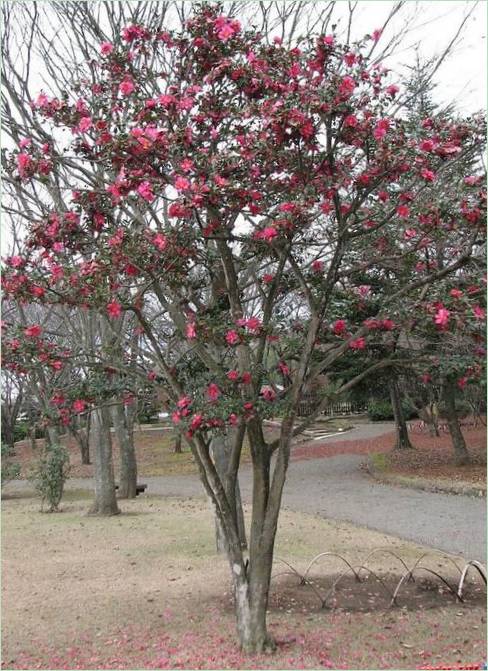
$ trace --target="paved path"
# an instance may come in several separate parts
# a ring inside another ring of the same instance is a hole
[[[467,559],[476,559],[486,563],[486,499],[415,490],[380,484],[358,469],[365,456],[345,454],[327,458],[291,461],[282,504],[293,510],[320,515],[327,518],[346,521],[390,534],[451,553],[463,555]],[[144,477],[149,493],[169,496],[204,497],[203,488],[196,476]],[[342,436],[330,437],[329,442],[359,438],[371,438],[391,430],[391,423],[360,426]],[[249,467],[244,467],[239,477],[244,501],[249,503],[251,495],[251,473]],[[69,480],[70,488],[86,487],[92,485],[89,479]],[[29,487],[28,483],[17,482],[8,487]]]

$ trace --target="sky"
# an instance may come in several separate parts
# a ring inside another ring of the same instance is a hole
[[[464,17],[471,11],[472,13],[465,25],[461,36],[452,53],[441,66],[435,77],[437,85],[435,96],[442,105],[455,101],[460,112],[467,113],[486,108],[487,98],[487,44],[486,40],[488,3],[484,1],[476,2],[470,1],[464,2],[423,0],[419,2],[409,0],[405,11],[399,17],[395,17],[382,38],[387,39],[389,35],[400,28],[406,15],[416,13],[413,28],[407,35],[401,47],[388,64],[395,71],[402,73],[405,69],[405,65],[414,61],[416,49],[421,57],[428,58],[442,53],[456,33]],[[360,0],[355,21],[355,29],[358,35],[373,30],[381,25],[388,14],[393,3],[387,0]]]

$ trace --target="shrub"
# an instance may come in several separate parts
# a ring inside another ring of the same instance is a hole
[[[5,444],[1,444],[1,488],[9,481],[16,478],[20,475],[20,464],[11,460],[14,453],[13,449],[9,446]]]
[[[367,409],[368,416],[371,421],[383,421],[392,420],[394,417],[393,410],[390,402],[386,401],[369,401]]]
[[[58,445],[47,446],[31,478],[36,490],[41,497],[41,511],[45,502],[49,503],[49,512],[56,512],[62,497],[65,483],[69,473],[69,454],[65,447]]]
[[[20,441],[26,439],[29,434],[29,425],[25,422],[17,422],[14,427],[14,442]]]
[[[367,408],[368,416],[371,421],[386,421],[394,419],[394,413],[390,402],[385,400],[377,400],[373,401],[370,401]],[[414,406],[407,401],[403,401],[401,402],[404,419],[409,420],[418,415]]]

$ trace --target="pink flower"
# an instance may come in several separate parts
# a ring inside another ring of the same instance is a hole
[[[343,335],[346,331],[347,328],[346,321],[342,319],[338,319],[334,324],[332,328],[334,334],[337,335]]]
[[[428,152],[432,152],[435,146],[435,144],[433,140],[429,139],[426,139],[421,142],[419,146],[422,151]]]
[[[357,118],[355,115],[349,114],[351,115],[346,116],[344,120],[344,127],[356,127],[359,123]]]
[[[236,370],[229,370],[227,374],[227,378],[231,381],[237,381],[239,378],[239,372]]]
[[[342,80],[338,90],[340,95],[344,97],[349,98],[353,93],[356,86],[356,83],[352,77],[346,75]]]
[[[190,425],[191,430],[194,431],[198,430],[198,428],[202,425],[203,421],[203,416],[200,414],[194,414],[192,418]]]
[[[188,396],[184,396],[179,399],[177,403],[177,407],[180,409],[184,409],[190,406],[192,401],[190,397]]]
[[[319,260],[316,260],[312,262],[311,266],[313,271],[318,273],[323,271],[324,269],[324,264],[323,262]]]
[[[55,360],[50,363],[50,364],[53,369],[57,371],[61,370],[63,367],[63,365],[62,361],[59,360]]]
[[[77,399],[72,403],[72,408],[75,413],[81,413],[85,410],[87,405],[85,401],[81,399]]]
[[[28,337],[38,337],[41,335],[42,329],[39,325],[34,325],[24,329],[24,334]]]
[[[186,158],[180,163],[180,167],[184,172],[188,172],[192,170],[194,168],[194,164],[192,160]]]
[[[464,178],[464,182],[466,185],[473,186],[477,184],[482,180],[481,176],[468,176]]]
[[[240,342],[240,338],[238,334],[235,330],[228,330],[225,337],[227,343],[230,345],[234,345]]]
[[[132,80],[128,79],[125,79],[120,83],[119,88],[120,93],[125,96],[130,94],[135,90],[135,86]]]
[[[274,277],[272,274],[266,273],[262,275],[262,281],[267,284],[272,283],[274,278]]]
[[[478,305],[475,305],[473,309],[473,313],[476,319],[480,320],[484,320],[485,318],[486,313],[484,309]]]
[[[14,268],[18,268],[22,267],[25,263],[24,259],[21,257],[17,255],[8,258],[7,260],[8,264]]]
[[[56,406],[58,407],[64,404],[66,400],[63,394],[56,394],[51,397],[50,402],[51,404]]]
[[[374,42],[378,42],[382,34],[382,29],[375,29],[372,34],[372,39]]]
[[[186,324],[186,337],[189,339],[195,339],[197,336],[195,324],[192,320]]]
[[[252,380],[252,378],[251,373],[246,371],[246,372],[243,373],[241,377],[241,380],[243,384],[250,384]]]
[[[352,340],[349,344],[350,349],[359,350],[365,349],[366,345],[365,339],[362,337],[360,337],[354,340]]]
[[[208,385],[207,390],[207,395],[208,399],[212,402],[215,402],[219,397],[221,393],[219,388],[217,384],[213,383],[212,383]]]
[[[147,376],[148,380],[153,381],[156,379],[156,375],[155,371],[149,371],[147,374]]]
[[[464,376],[457,380],[457,385],[460,389],[464,389],[468,381],[468,378]]]
[[[380,119],[377,123],[373,134],[376,140],[380,140],[384,138],[386,134],[390,127],[390,120],[386,118]]]
[[[277,230],[273,227],[266,227],[262,232],[261,237],[265,240],[269,242],[273,240],[278,234]]]
[[[426,181],[433,182],[435,179],[435,173],[432,171],[425,168],[424,167],[421,171],[421,175]]]
[[[441,329],[446,327],[449,321],[450,315],[450,311],[442,307],[437,310],[434,320],[435,324],[441,328]]]
[[[152,202],[155,198],[155,194],[153,192],[151,183],[147,181],[143,181],[137,188],[137,192],[142,198],[148,202]]]
[[[236,426],[238,423],[238,417],[235,413],[231,413],[229,416],[228,421],[231,426]]]
[[[421,379],[424,384],[428,384],[432,379],[430,374],[426,373],[424,373],[421,377]]]
[[[261,320],[256,317],[252,317],[246,320],[245,319],[244,325],[248,330],[254,333],[258,333],[261,328],[262,324]]]
[[[122,312],[122,305],[115,300],[112,300],[111,302],[107,304],[106,310],[110,318],[117,318],[121,316]]]
[[[398,86],[393,84],[393,85],[388,86],[386,89],[386,93],[391,96],[394,97],[399,91],[400,90]]]
[[[179,191],[181,191],[186,190],[190,188],[190,183],[188,179],[184,177],[180,176],[177,176],[174,183],[175,188]]]
[[[171,417],[174,424],[177,424],[181,422],[181,414],[177,411],[176,411],[172,413]]]
[[[410,210],[408,206],[404,205],[399,205],[401,206],[398,206],[396,211],[399,217],[404,218],[408,217],[410,213]]]
[[[263,387],[261,391],[261,395],[262,395],[264,399],[270,402],[274,401],[276,398],[276,394],[274,390],[270,387]]]
[[[109,42],[102,42],[100,46],[100,51],[101,55],[106,56],[111,54],[114,48],[113,44]]]
[[[25,153],[19,153],[17,156],[17,165],[20,177],[24,177],[25,176],[32,163],[32,158],[29,154]]]
[[[41,287],[36,285],[33,285],[30,290],[30,293],[34,296],[38,298],[40,298],[44,296],[45,292],[44,288]]]
[[[408,240],[413,238],[416,237],[417,233],[416,229],[406,229],[404,233],[404,239]]]
[[[236,34],[240,32],[241,28],[239,21],[230,19],[224,16],[219,16],[214,22],[214,27],[217,32],[218,39],[225,42],[231,38]]]
[[[278,363],[278,367],[281,373],[286,376],[290,374],[290,372],[289,368],[285,362],[281,361]]]
[[[458,298],[462,296],[464,292],[458,289],[454,288],[450,291],[450,296],[454,298]]]
[[[334,45],[334,36],[332,35],[326,35],[323,39],[323,44],[330,47]]]
[[[91,128],[93,124],[92,120],[89,116],[85,116],[80,119],[80,120],[78,124],[78,131],[82,133],[86,132],[87,131]]]
[[[161,252],[165,249],[167,245],[167,240],[166,238],[163,234],[159,233],[154,236],[152,242]]]
[[[381,325],[384,330],[390,331],[394,329],[395,328],[395,324],[392,320],[388,319],[384,319],[383,321],[382,319]]]

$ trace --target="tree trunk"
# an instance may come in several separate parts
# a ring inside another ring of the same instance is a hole
[[[176,454],[181,454],[182,452],[182,437],[180,433],[179,433],[175,436],[174,440],[173,451]]]
[[[117,403],[112,408],[112,415],[116,438],[119,445],[120,455],[120,464],[119,481],[118,498],[135,498],[137,493],[137,466],[132,432],[128,430],[126,417],[123,403]]]
[[[210,447],[211,455],[217,471],[226,491],[230,502],[235,505],[235,513],[241,548],[245,549],[247,545],[244,518],[239,483],[237,479],[235,483],[235,495],[229,491],[231,485],[229,477],[227,475],[229,464],[230,451],[228,442],[225,436],[220,435],[212,438]],[[217,552],[223,553],[227,552],[225,535],[217,515],[215,518],[216,538],[216,544]]]
[[[396,426],[396,443],[394,447],[395,450],[400,449],[414,449],[409,439],[408,430],[401,405],[400,393],[399,392],[398,383],[396,379],[390,381],[389,388],[390,386],[390,395]]]
[[[470,457],[460,426],[455,404],[455,388],[453,383],[449,380],[445,380],[443,387],[443,396],[446,412],[446,418],[448,425],[455,454],[455,460],[457,465],[465,465],[470,463]]]
[[[115,487],[112,456],[112,444],[110,430],[109,413],[107,408],[98,408],[92,411],[92,425],[91,436],[94,459],[95,500],[89,514],[109,516],[119,514],[119,510],[115,493]]]
[[[31,427],[29,431],[29,436],[31,445],[31,449],[35,452],[37,448],[36,433],[36,427],[32,424]]]

